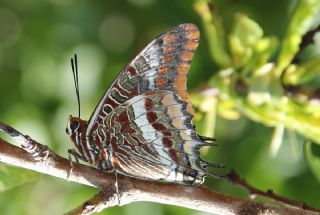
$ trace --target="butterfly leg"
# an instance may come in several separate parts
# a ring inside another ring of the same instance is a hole
[[[70,168],[67,172],[67,176],[68,180],[70,176],[71,176],[73,168],[72,155],[75,159],[76,163],[79,163],[79,159],[84,161],[87,162],[87,159],[85,158],[81,155],[74,149],[70,149],[68,150],[69,158]]]
[[[115,180],[116,178],[115,182],[116,194],[117,194],[118,204],[120,207],[120,199],[118,185],[117,171],[115,168],[114,172],[115,170]]]
[[[89,162],[88,161],[85,157],[80,154],[74,149],[69,149],[68,151],[70,160],[71,162],[72,163],[72,157],[73,155],[77,163],[79,163],[79,159],[85,162]],[[72,165],[71,163],[71,167]]]

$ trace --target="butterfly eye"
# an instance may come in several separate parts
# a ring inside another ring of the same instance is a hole
[[[80,123],[76,121],[74,123],[73,121],[70,125],[71,132],[74,133],[77,131],[80,126]]]

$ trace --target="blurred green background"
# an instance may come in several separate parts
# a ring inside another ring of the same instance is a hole
[[[242,97],[233,95],[242,91],[225,84],[229,76],[220,77],[228,71],[247,81],[249,77],[257,77],[251,74],[271,61],[277,62],[275,74],[289,64],[281,44],[286,44],[290,28],[297,31],[300,37],[307,31],[311,24],[301,23],[302,29],[293,27],[292,21],[299,1],[281,1],[229,0],[213,1],[209,8],[206,1],[130,0],[111,1],[57,0],[38,1],[24,0],[0,0],[0,120],[10,125],[40,142],[48,145],[60,155],[67,157],[67,149],[74,147],[65,132],[66,123],[70,114],[77,115],[77,105],[69,58],[78,53],[80,94],[81,98],[82,118],[88,119],[95,106],[106,89],[126,63],[156,36],[180,23],[191,22],[197,24],[201,31],[201,42],[193,60],[188,81],[188,87],[197,111],[195,118],[199,134],[213,135],[218,141],[220,147],[202,151],[203,157],[211,161],[224,164],[229,168],[234,169],[251,184],[263,190],[270,189],[283,196],[293,199],[303,201],[314,207],[320,207],[320,186],[317,173],[319,156],[306,155],[309,165],[304,156],[303,146],[307,136],[316,142],[319,129],[319,113],[310,109],[314,121],[313,127],[301,128],[299,121],[311,122],[306,118],[295,117],[300,115],[299,109],[288,115],[297,121],[283,121],[272,118],[276,112],[256,112],[252,111]],[[0,164],[0,202],[1,214],[60,214],[73,208],[93,196],[98,190],[81,185]],[[120,207],[116,207],[105,210],[100,214],[151,214],[155,215],[178,214],[205,214],[200,212],[177,207],[158,204],[140,202]],[[223,181],[207,179],[205,184],[221,192],[246,198],[246,192]],[[253,37],[253,44],[267,44],[265,49],[259,52],[246,46]],[[200,93],[203,88],[221,91],[219,96],[208,96]],[[273,97],[278,94],[269,93],[280,86],[263,89],[261,96]],[[308,10],[300,10],[301,17],[320,5],[306,5]],[[320,154],[316,144],[306,147]],[[311,23],[315,18],[314,12],[305,19]],[[298,103],[302,107],[309,107],[304,103],[310,104],[309,100]],[[230,42],[219,43],[228,37]],[[254,56],[262,56],[256,62]],[[257,84],[257,79],[252,78],[252,82]],[[245,61],[243,56],[250,56]],[[244,45],[243,40],[249,41]]]

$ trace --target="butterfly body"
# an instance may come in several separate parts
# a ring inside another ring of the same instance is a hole
[[[205,175],[213,175],[206,171],[207,166],[215,166],[199,158],[199,149],[203,146],[208,146],[213,140],[209,138],[205,139],[197,134],[192,123],[193,109],[186,92],[186,86],[187,76],[192,57],[199,42],[199,31],[194,24],[182,24],[165,33],[154,40],[145,48],[128,64],[123,69],[99,102],[89,121],[84,121],[77,117],[69,117],[67,131],[81,156],[90,163],[103,171],[116,171],[121,174],[133,177],[149,180],[158,180],[183,184],[201,184]]]

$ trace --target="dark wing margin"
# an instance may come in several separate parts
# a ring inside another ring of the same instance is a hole
[[[146,92],[163,91],[163,90],[175,92],[186,104],[188,112],[193,115],[194,111],[192,105],[189,101],[188,95],[186,91],[187,76],[193,55],[199,43],[200,35],[199,31],[196,25],[187,23],[179,25],[158,37],[147,46],[128,64],[123,69],[99,102],[88,123],[87,136],[96,128],[96,121],[98,123],[116,108],[135,96],[139,95]]]

